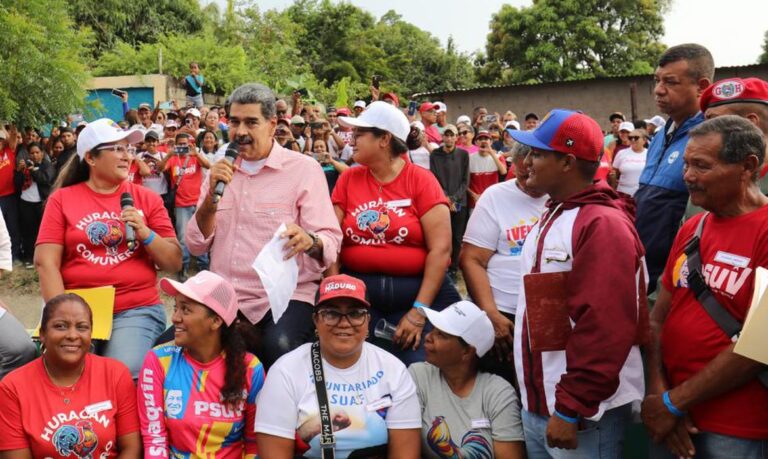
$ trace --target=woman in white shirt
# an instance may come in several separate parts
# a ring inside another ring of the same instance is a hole
[[[609,182],[618,192],[633,196],[639,187],[639,179],[646,164],[647,150],[645,147],[646,137],[644,130],[634,129],[629,135],[630,148],[619,151],[613,161],[612,170],[609,176]]]

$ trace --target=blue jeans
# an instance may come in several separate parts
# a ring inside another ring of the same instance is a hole
[[[117,359],[126,365],[129,369],[133,378],[136,380],[146,354],[151,349],[156,338],[166,329],[166,316],[163,304],[156,304],[132,309],[114,314],[112,332],[110,340],[101,342],[96,347],[96,353],[103,356]]]
[[[36,347],[24,327],[11,313],[6,311],[0,319],[0,380],[7,374],[13,370],[33,360],[36,355]]]
[[[393,324],[397,325],[403,317],[412,307],[422,283],[422,277],[398,277],[376,274],[350,272],[346,273],[360,279],[365,283],[369,300],[371,304],[371,318],[369,326],[369,340],[399,358],[406,366],[416,362],[423,362],[425,358],[423,343],[415,351],[410,349],[403,350],[389,341],[374,338],[374,329],[377,322],[382,318]],[[446,275],[430,308],[439,311],[452,304],[461,300],[461,297],[450,279]],[[427,323],[422,334],[422,343],[424,337],[432,328],[431,324]]]
[[[195,96],[186,96],[186,104],[187,106],[192,105],[197,108],[201,108],[204,104],[203,95],[199,94]]]
[[[745,439],[708,432],[702,432],[691,436],[694,446],[696,452],[695,457],[705,459],[764,459],[768,458],[768,440],[759,440]],[[663,445],[652,444],[650,457],[654,459],[672,459],[676,457]]]
[[[175,212],[176,234],[182,249],[182,255],[183,269],[188,270],[190,259],[190,254],[184,239],[186,228],[190,220],[192,219],[196,209],[195,205],[186,207],[175,207]],[[197,257],[198,266],[198,271],[207,270],[209,266],[209,257],[207,253]]]
[[[528,459],[618,459],[622,457],[625,430],[631,419],[631,403],[623,406],[606,411],[598,422],[580,420],[580,429],[578,433],[578,447],[574,450],[547,447],[546,430],[549,418],[522,409],[522,417],[527,455]]]

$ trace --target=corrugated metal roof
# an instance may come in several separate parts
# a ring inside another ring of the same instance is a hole
[[[502,89],[525,86],[539,86],[568,83],[582,83],[586,81],[597,81],[626,78],[644,77],[645,76],[650,77],[654,75],[652,73],[648,74],[640,74],[600,77],[548,82],[540,82],[522,83],[495,85],[481,85],[472,87],[431,91],[413,94],[415,98],[437,94],[442,95],[454,93],[488,89]],[[739,69],[753,67],[764,67],[768,68],[768,64],[749,64],[745,65],[717,67],[716,71],[720,70]]]

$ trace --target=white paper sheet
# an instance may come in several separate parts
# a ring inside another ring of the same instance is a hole
[[[262,249],[251,266],[258,274],[266,290],[270,305],[274,322],[276,323],[287,309],[290,300],[297,286],[298,276],[298,264],[295,256],[287,260],[283,260],[285,253],[283,249],[288,239],[281,239],[280,235],[287,229],[285,224],[281,224],[271,240]]]

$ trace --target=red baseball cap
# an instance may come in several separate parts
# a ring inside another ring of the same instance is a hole
[[[704,90],[700,98],[700,108],[703,113],[707,108],[722,105],[734,103],[757,103],[768,104],[768,82],[757,78],[731,78],[729,79],[721,80],[714,83]]]
[[[366,287],[363,281],[352,276],[341,274],[327,277],[321,282],[316,303],[316,308],[334,299],[341,298],[353,299],[367,307],[371,307],[366,298]]]
[[[343,107],[339,108],[336,110],[338,116],[350,116],[351,114],[349,108]]]
[[[440,106],[434,103],[430,102],[425,102],[420,105],[418,112],[419,110],[420,114],[422,112],[434,109],[435,110],[439,110]]]
[[[397,95],[393,92],[389,92],[382,95],[381,100],[389,99],[393,101],[395,106],[399,106],[399,99]]]
[[[510,136],[517,141],[525,145],[544,150],[554,151],[565,154],[572,154],[576,157],[588,161],[599,162],[603,149],[603,135],[598,123],[590,117],[581,112],[563,109],[554,109],[546,115],[537,128],[531,131],[523,131],[506,129]]]

